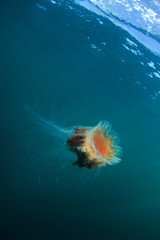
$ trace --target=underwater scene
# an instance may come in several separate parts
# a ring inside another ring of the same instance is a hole
[[[57,0],[6,0],[0,2],[1,35],[0,40],[0,76],[1,116],[0,120],[1,134],[0,181],[0,239],[33,240],[85,239],[132,240],[160,240],[160,234],[160,85],[160,0],[149,1],[145,0]]]

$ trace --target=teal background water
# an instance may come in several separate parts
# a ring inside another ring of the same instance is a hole
[[[59,1],[58,5],[47,1],[32,1],[8,0],[0,2],[1,34],[0,42],[1,62],[0,74],[1,84],[0,92],[1,100],[1,134],[0,183],[1,191],[0,206],[1,210],[0,221],[2,239],[131,239],[159,239],[160,211],[160,156],[159,147],[160,125],[160,80],[158,76],[160,69],[160,58],[119,27],[114,25],[110,20],[100,17],[69,1],[67,3]],[[65,144],[65,137],[45,122],[41,122],[37,115],[48,121],[52,121],[63,128],[69,128],[76,125],[93,126],[102,120],[108,120],[118,134],[123,151],[122,161],[116,165],[103,168],[90,170],[71,166],[76,156],[67,150]],[[133,41],[137,46],[130,44],[126,39]]]

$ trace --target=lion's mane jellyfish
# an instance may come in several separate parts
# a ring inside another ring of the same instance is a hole
[[[114,134],[111,130],[111,125],[107,122],[100,122],[97,126],[93,127],[75,127],[74,134],[67,140],[67,144],[69,148],[71,151],[76,153],[78,158],[76,162],[73,163],[73,165],[77,165],[80,167],[86,167],[90,169],[97,167],[105,166],[107,164],[112,165],[117,163],[121,160],[120,157],[122,152],[122,148],[117,145],[118,143],[118,138],[115,133]]]

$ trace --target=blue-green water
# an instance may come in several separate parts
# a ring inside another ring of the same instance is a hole
[[[134,240],[151,239],[156,240],[160,239],[160,153],[159,149],[160,125],[160,75],[159,36],[155,33],[158,25],[149,33],[139,25],[135,27],[141,37],[136,36],[115,22],[117,18],[112,19],[98,14],[70,1],[24,0],[6,1],[0,2],[1,34],[0,42],[1,60],[0,76],[1,82],[0,94],[1,98],[1,132],[0,185],[1,189],[0,206],[0,212],[1,239],[92,239],[127,239]],[[51,120],[59,127],[66,129],[76,125],[85,126],[93,126],[102,120],[108,120],[118,134],[123,151],[122,160],[119,164],[98,169],[89,170],[71,165],[77,157],[67,150],[63,134],[50,125]],[[119,23],[128,26],[123,19]]]

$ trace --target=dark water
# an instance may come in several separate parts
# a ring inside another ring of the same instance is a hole
[[[123,239],[160,239],[160,153],[159,149],[160,125],[160,58],[122,29],[115,25],[109,20],[96,15],[73,3],[56,1],[60,4],[53,4],[48,1],[37,1],[26,0],[0,1],[1,34],[0,43],[1,60],[0,65],[1,93],[1,115],[0,122],[1,129],[0,186],[1,190],[0,203],[0,229],[1,239],[107,239],[112,240]],[[39,116],[48,121],[52,121],[66,129],[75,125],[94,126],[101,120],[108,120],[120,137],[120,144],[123,149],[122,161],[114,166],[108,166],[99,170],[80,169],[71,165],[76,156],[66,150],[65,141],[58,131],[51,127],[47,123],[41,122]],[[128,39],[136,44],[129,43]]]

